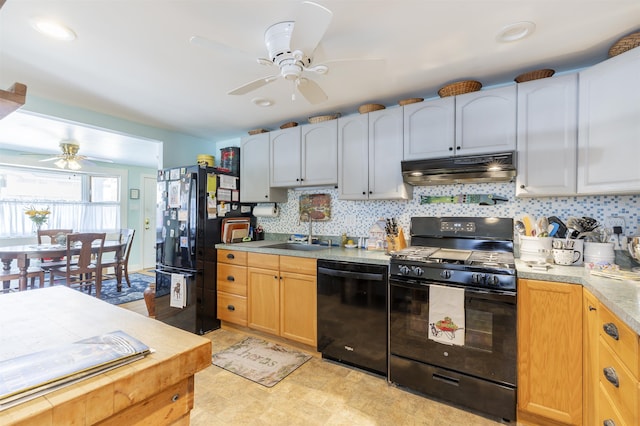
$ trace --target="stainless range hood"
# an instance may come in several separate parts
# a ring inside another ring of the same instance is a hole
[[[415,186],[461,183],[498,182],[511,181],[516,175],[515,152],[510,152],[505,153],[465,156],[460,156],[432,159],[408,161],[402,161],[401,165],[404,182]]]

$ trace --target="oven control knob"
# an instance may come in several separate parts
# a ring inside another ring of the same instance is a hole
[[[413,271],[416,276],[422,276],[424,272],[422,268],[418,267],[415,267]]]
[[[495,275],[491,275],[487,277],[487,284],[490,285],[495,286],[499,284],[499,278]]]
[[[473,284],[482,284],[482,283],[484,280],[484,274],[473,273],[471,277],[471,280]]]
[[[440,274],[440,277],[444,279],[450,279],[451,277],[451,272],[447,270],[443,270]]]
[[[399,267],[399,271],[401,275],[405,275],[405,276],[410,274],[410,269],[408,266],[404,265],[403,265]]]

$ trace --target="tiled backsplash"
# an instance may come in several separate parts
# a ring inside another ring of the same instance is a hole
[[[596,219],[604,224],[607,217],[617,215],[625,218],[624,236],[640,234],[640,195],[622,195],[528,198],[515,198],[515,183],[484,183],[482,184],[469,184],[430,186],[418,186],[414,188],[413,199],[406,201],[347,201],[338,199],[338,191],[334,188],[307,190],[288,190],[288,203],[279,203],[280,215],[276,218],[259,218],[258,221],[268,233],[307,233],[308,223],[299,221],[299,197],[304,194],[325,193],[331,195],[331,221],[313,223],[313,231],[315,235],[337,236],[344,232],[350,237],[367,236],[370,226],[379,218],[395,217],[408,234],[410,218],[414,216],[436,216],[519,217],[526,213],[536,218],[543,216],[556,216],[563,220],[570,216],[588,216]],[[442,203],[420,205],[421,195],[439,196],[460,195],[462,194],[494,194],[507,198],[509,201],[490,206]]]

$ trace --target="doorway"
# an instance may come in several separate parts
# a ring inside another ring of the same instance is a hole
[[[156,264],[156,201],[157,183],[155,175],[143,175],[143,192],[142,197],[143,201],[142,228],[142,260],[144,270],[154,269]]]

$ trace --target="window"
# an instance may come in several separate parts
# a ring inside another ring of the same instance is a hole
[[[112,231],[120,228],[120,192],[121,180],[120,176],[63,171],[35,169],[24,167],[0,166],[0,236],[16,236],[33,234],[36,226],[24,212],[33,207],[37,210],[50,210],[45,226],[49,228],[69,228],[79,231]]]

